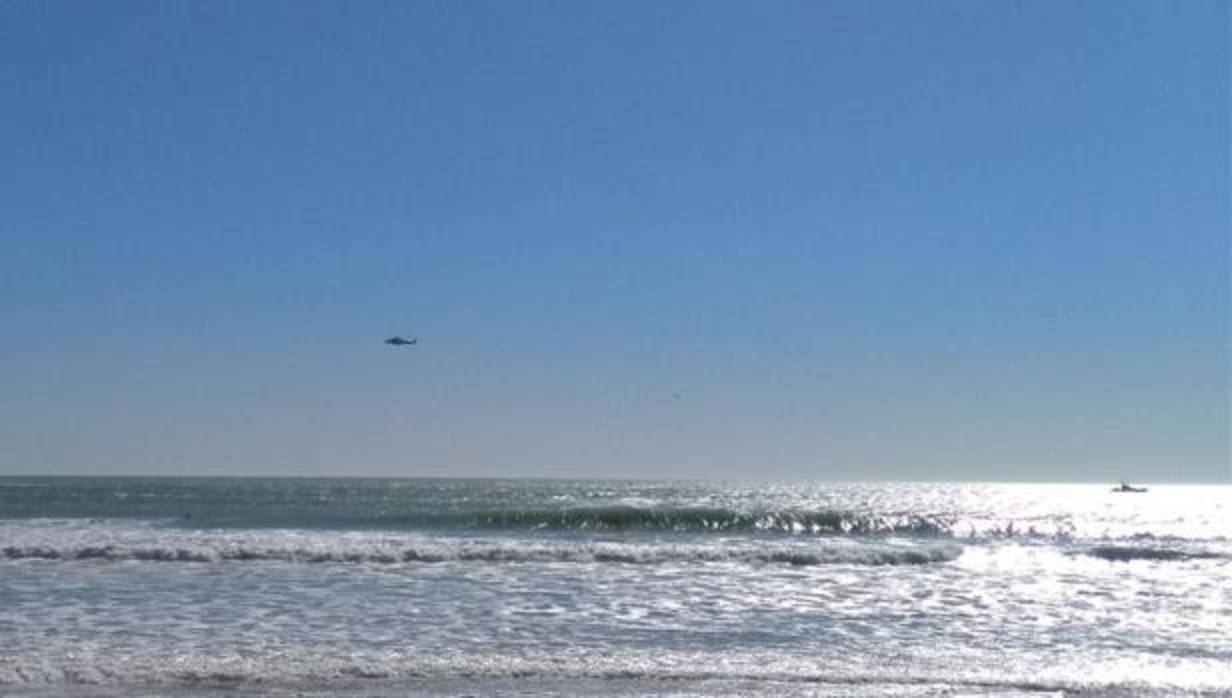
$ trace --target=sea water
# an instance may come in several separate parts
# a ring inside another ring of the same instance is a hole
[[[1146,493],[1114,493],[1105,485],[673,482],[491,480],[0,478],[0,695],[460,695],[1113,696],[1232,695],[1232,486],[1154,486]]]

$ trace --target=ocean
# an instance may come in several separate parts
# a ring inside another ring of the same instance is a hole
[[[1114,493],[1108,485],[371,479],[83,478],[0,477],[0,694],[20,696],[530,696],[1179,696],[1232,696],[1232,486],[1157,485],[1145,493]]]

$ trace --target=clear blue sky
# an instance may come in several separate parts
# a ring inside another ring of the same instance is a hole
[[[9,2],[0,5],[0,473],[82,473],[748,477],[1229,481],[1229,2],[934,2]],[[413,350],[383,346],[392,333],[420,338]]]

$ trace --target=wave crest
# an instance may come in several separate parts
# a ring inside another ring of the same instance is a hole
[[[1180,561],[1198,559],[1219,559],[1225,557],[1217,553],[1206,551],[1192,551],[1153,547],[1117,546],[1108,545],[1094,547],[1087,551],[1089,556],[1111,561],[1122,561],[1126,562],[1139,560],[1160,561]]]
[[[380,564],[462,562],[529,563],[560,562],[585,563],[659,564],[678,563],[733,563],[808,566],[835,564],[872,565],[914,565],[946,562],[956,559],[963,550],[957,545],[923,546],[849,545],[793,546],[788,547],[750,546],[719,548],[713,546],[609,543],[510,543],[464,541],[455,543],[428,543],[395,545],[335,546],[182,545],[174,546],[86,545],[67,546],[33,545],[9,545],[0,551],[9,560],[197,562],[202,563],[268,561],[299,563],[361,563]]]
[[[949,535],[953,522],[919,515],[863,515],[837,510],[793,510],[747,511],[719,507],[707,508],[648,508],[628,506],[611,506],[564,509],[497,510],[477,513],[474,520],[480,527],[579,530],[623,530],[634,529],[685,532],[758,532],[855,535],[877,534]]]

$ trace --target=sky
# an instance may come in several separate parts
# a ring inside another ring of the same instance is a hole
[[[10,2],[0,13],[0,474],[91,474],[1049,480],[1232,481],[1229,453],[1230,5],[1227,1],[960,1],[300,2]],[[420,339],[411,349],[383,345],[394,334]]]

